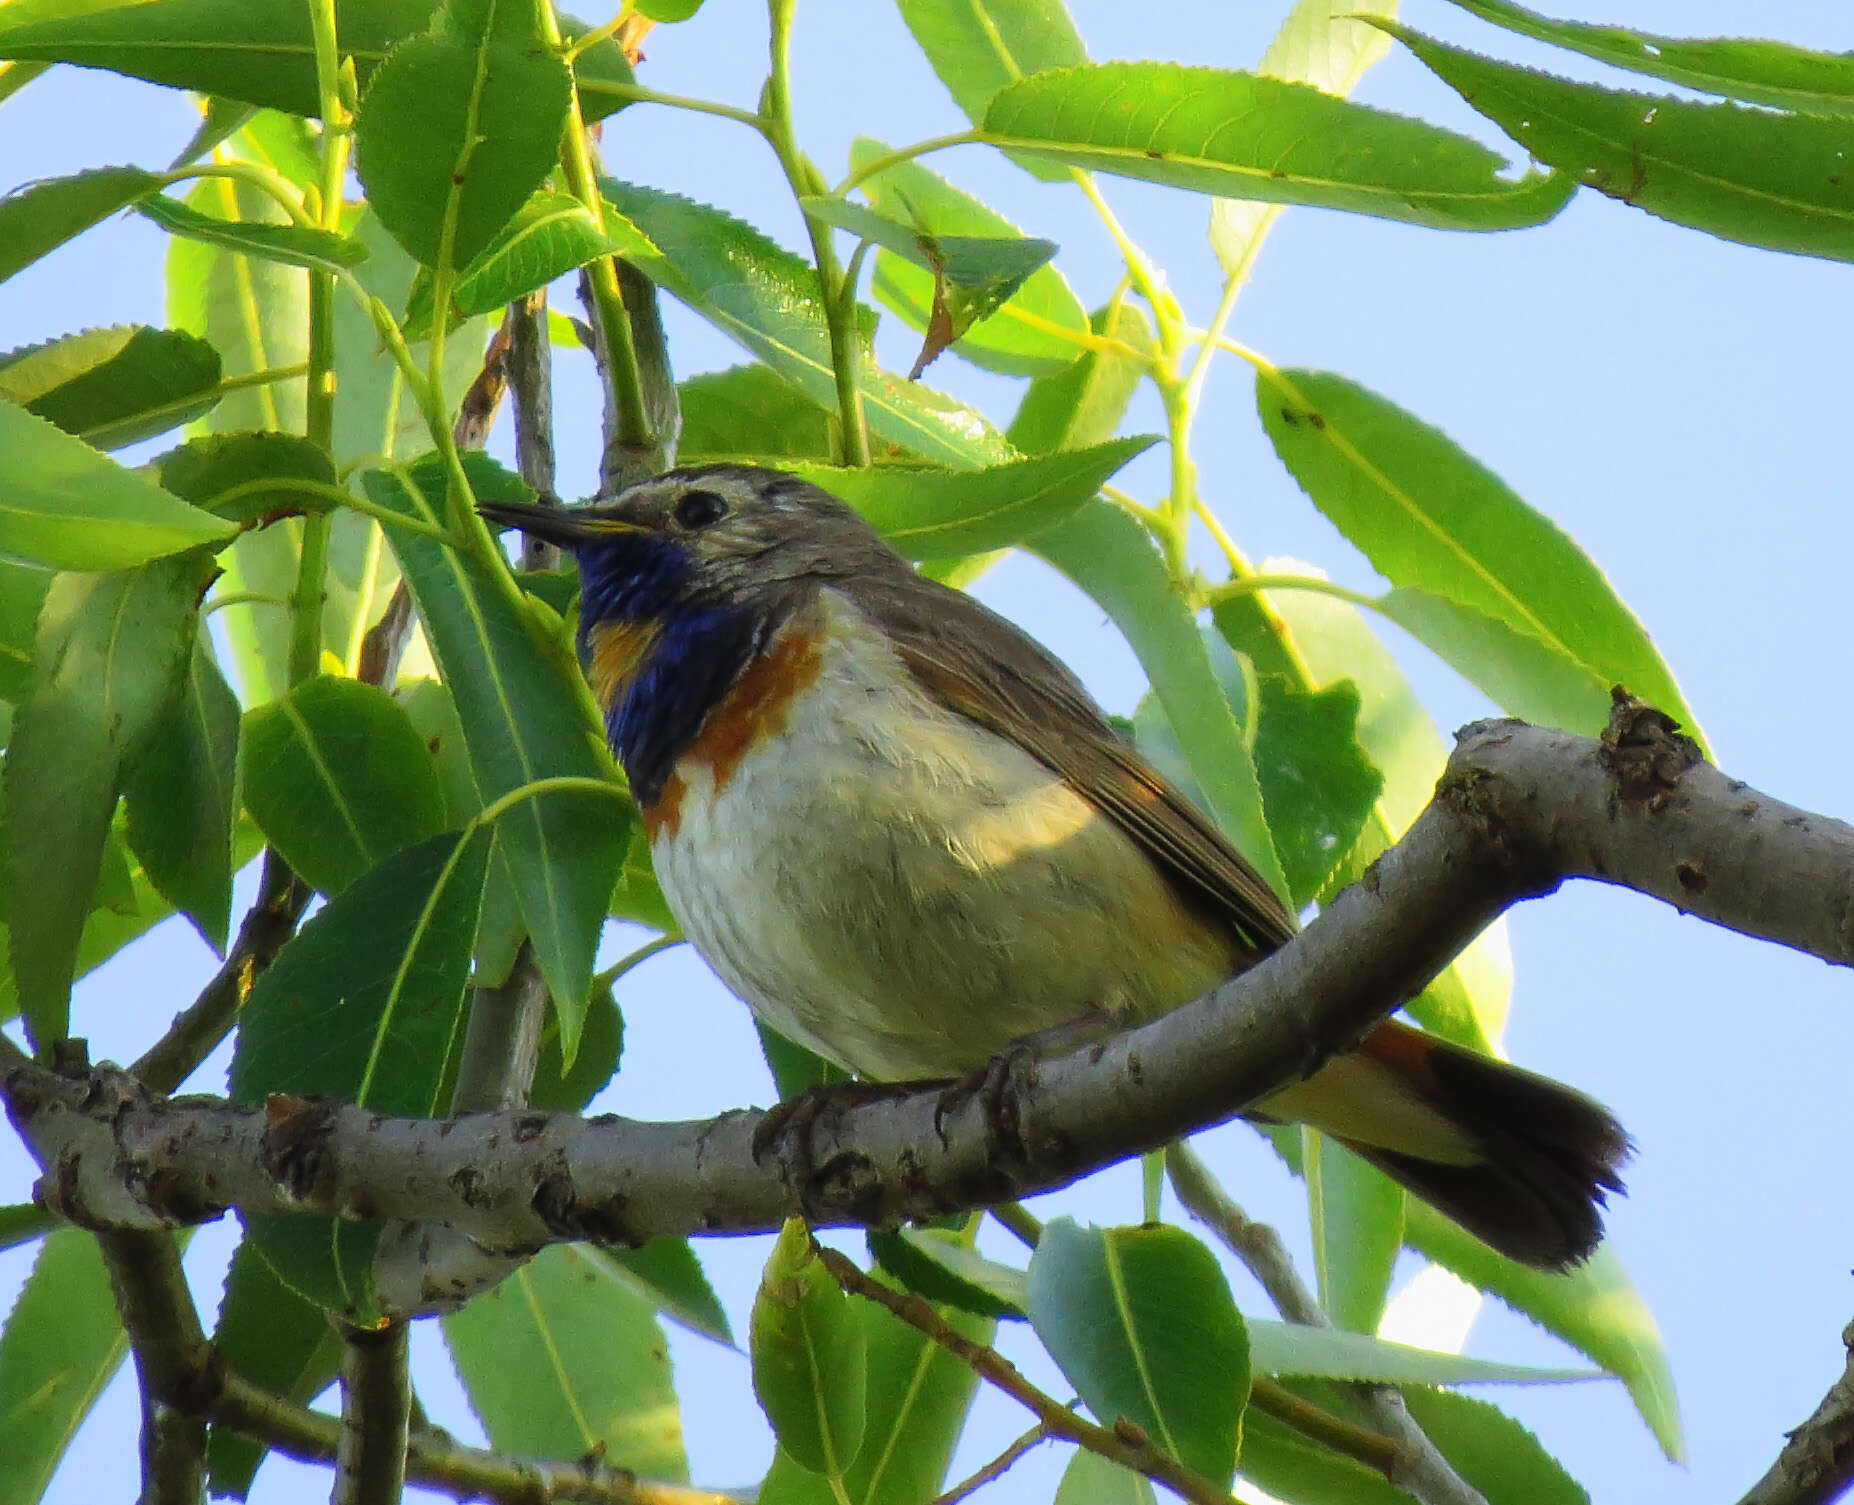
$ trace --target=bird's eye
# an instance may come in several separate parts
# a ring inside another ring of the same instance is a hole
[[[724,517],[729,509],[725,500],[713,491],[693,490],[682,495],[674,505],[673,516],[677,524],[687,530],[693,531],[707,527]]]

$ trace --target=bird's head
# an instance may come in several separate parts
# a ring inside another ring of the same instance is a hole
[[[507,503],[486,503],[478,510],[493,523],[515,527],[573,553],[581,573],[581,630],[607,622],[667,622],[681,615],[743,609],[759,615],[789,599],[796,583],[905,567],[859,516],[836,498],[789,473],[749,466],[723,464],[673,470],[628,488],[613,499],[571,509]]]

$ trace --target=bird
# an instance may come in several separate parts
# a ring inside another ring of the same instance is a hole
[[[726,463],[673,469],[577,508],[487,501],[482,516],[567,550],[577,562],[579,657],[639,811],[658,882],[684,937],[764,1024],[869,1082],[958,1081],[1028,1042],[1070,1040],[1145,1020],[1201,996],[1293,938],[1296,918],[1215,825],[1124,738],[1060,660],[973,597],[922,576],[847,504],[792,472]],[[1355,1046],[1251,1108],[1254,1119],[1308,1124],[1330,1135],[1501,1253],[1541,1270],[1566,1270],[1592,1253],[1631,1142],[1610,1112],[1576,1089],[1388,1018]]]

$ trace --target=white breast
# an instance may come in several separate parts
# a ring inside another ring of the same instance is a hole
[[[785,708],[783,733],[751,745],[717,785],[713,769],[691,756],[676,766],[682,790],[674,819],[659,822],[652,853],[662,890],[685,933],[721,977],[774,1028],[855,1072],[882,1079],[957,1076],[1024,1036],[1102,1009],[1115,1016],[1156,1012],[1198,995],[1229,972],[1229,944],[1185,910],[1142,852],[1096,808],[1022,749],[948,710],[919,689],[901,662],[844,598],[826,591],[819,606],[825,631],[818,674]]]

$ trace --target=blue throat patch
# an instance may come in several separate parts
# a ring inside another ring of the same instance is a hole
[[[740,606],[696,606],[684,599],[691,569],[683,552],[665,540],[641,535],[624,535],[600,540],[578,552],[581,580],[578,644],[582,664],[591,662],[593,629],[612,623],[654,624],[657,630],[639,667],[603,707],[609,745],[622,764],[639,806],[650,806],[661,793],[679,756],[695,739],[707,715],[751,660],[759,635],[755,612]]]

